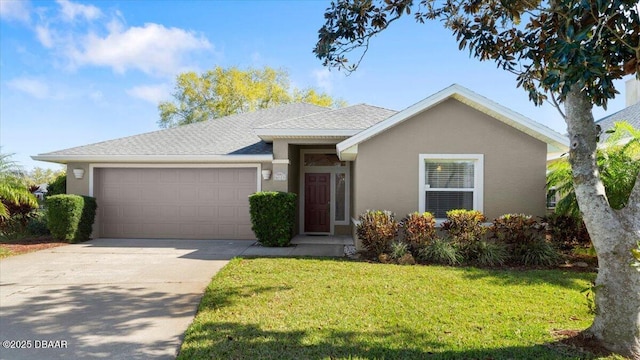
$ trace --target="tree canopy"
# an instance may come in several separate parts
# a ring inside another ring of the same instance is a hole
[[[334,99],[329,95],[310,88],[302,89],[292,88],[287,71],[265,67],[261,69],[250,68],[245,70],[235,67],[226,68],[216,67],[201,74],[194,72],[185,72],[177,76],[172,101],[161,102],[158,106],[160,114],[159,127],[166,128],[188,124],[240,113],[248,112],[294,102],[305,102],[328,107],[340,107],[345,105],[344,101]]]

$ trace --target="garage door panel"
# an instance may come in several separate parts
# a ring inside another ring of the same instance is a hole
[[[257,168],[197,168],[193,169],[135,168],[104,168],[96,171],[95,192],[99,204],[98,221],[100,236],[108,237],[158,238],[231,239],[255,239],[250,223],[248,196],[257,190]]]

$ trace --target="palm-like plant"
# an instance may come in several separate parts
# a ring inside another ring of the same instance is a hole
[[[636,129],[627,122],[616,122],[604,144],[597,152],[597,163],[609,202],[613,209],[623,209],[626,205],[640,169],[640,130]],[[554,189],[560,198],[556,205],[555,212],[559,214],[580,217],[580,212],[573,186],[571,167],[567,158],[562,158],[550,164],[547,179],[547,189]]]
[[[27,187],[22,180],[20,168],[15,162],[11,160],[11,154],[4,154],[0,153],[0,223],[11,216],[8,205],[23,206],[29,206],[33,208],[37,208],[37,200],[34,195],[30,193]]]

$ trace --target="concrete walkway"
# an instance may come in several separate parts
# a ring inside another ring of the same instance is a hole
[[[238,256],[344,256],[344,244],[317,245],[317,242],[276,249],[257,246],[254,241],[107,239],[98,239],[82,244],[70,245],[12,257],[0,260],[0,342],[0,359],[174,359],[183,338],[184,332],[193,319],[205,288],[216,273],[232,258]],[[21,349],[6,348],[16,346],[25,347]]]

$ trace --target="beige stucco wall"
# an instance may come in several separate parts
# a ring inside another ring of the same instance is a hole
[[[368,209],[384,209],[393,211],[400,218],[411,212],[418,210],[419,193],[418,180],[419,154],[484,154],[484,213],[490,220],[505,213],[523,213],[541,216],[545,214],[545,190],[546,144],[460,102],[450,99],[360,144],[352,175],[353,181],[353,206],[352,216],[356,218],[359,214]]]
[[[89,196],[89,178],[90,180],[89,163],[67,163],[66,179],[67,193],[69,194],[73,194]],[[80,169],[84,169],[84,175],[82,179],[76,179],[73,172],[74,169]]]

